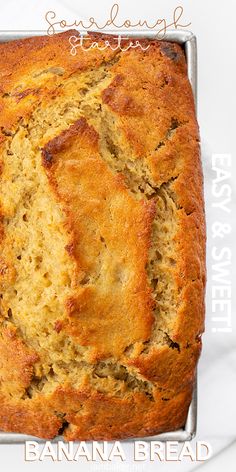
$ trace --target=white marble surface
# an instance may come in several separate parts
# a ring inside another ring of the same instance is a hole
[[[150,18],[169,17],[173,8],[179,4],[185,7],[185,19],[192,22],[191,28],[198,38],[199,64],[199,87],[198,112],[202,141],[202,153],[205,181],[206,204],[208,228],[208,272],[206,332],[203,339],[204,345],[203,352],[199,366],[199,407],[197,440],[209,441],[213,449],[213,458],[204,464],[186,460],[180,463],[134,463],[131,458],[131,450],[129,444],[125,445],[127,460],[119,466],[119,462],[98,464],[55,463],[47,462],[24,463],[22,446],[0,446],[0,465],[16,467],[21,471],[30,469],[37,470],[66,470],[70,468],[86,471],[100,470],[119,471],[153,471],[159,468],[164,471],[191,471],[197,468],[202,468],[202,472],[221,471],[225,466],[229,472],[234,470],[236,447],[234,442],[236,438],[236,403],[234,399],[236,388],[236,376],[235,372],[236,356],[235,318],[232,322],[233,332],[221,334],[213,332],[211,297],[212,279],[212,268],[211,249],[214,242],[211,233],[211,226],[215,220],[221,219],[221,215],[212,210],[212,180],[215,176],[211,169],[211,153],[230,153],[233,159],[231,185],[233,192],[231,207],[231,218],[232,231],[224,244],[234,249],[236,233],[233,218],[236,206],[235,193],[235,156],[236,146],[234,137],[236,100],[235,85],[236,66],[235,61],[235,39],[233,33],[236,14],[236,5],[234,0],[227,0],[220,2],[212,0],[183,0],[177,3],[171,0],[143,1],[139,2],[120,0],[121,17]],[[69,19],[94,16],[99,19],[104,18],[114,2],[105,0],[98,2],[79,0],[43,0],[39,2],[35,0],[0,0],[1,9],[0,26],[2,30],[17,29],[46,29],[44,15],[47,10],[55,10],[60,17]],[[232,262],[231,271],[231,280],[233,285],[236,279],[235,266]],[[234,316],[235,302],[235,292],[232,296],[232,313]]]

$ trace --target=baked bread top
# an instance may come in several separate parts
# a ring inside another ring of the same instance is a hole
[[[50,37],[37,37],[5,43],[0,46],[0,63],[1,245],[0,272],[1,310],[0,365],[1,393],[0,426],[1,430],[22,432],[45,438],[51,438],[63,432],[65,439],[109,439],[148,435],[183,427],[191,398],[197,360],[201,349],[204,313],[205,261],[205,230],[198,128],[191,87],[188,81],[184,53],[178,44],[145,40],[140,41],[147,51],[137,48],[123,52],[111,49],[83,51],[80,47],[74,57],[70,53],[69,37],[78,33],[70,31]],[[95,34],[89,37],[103,47],[108,37]]]

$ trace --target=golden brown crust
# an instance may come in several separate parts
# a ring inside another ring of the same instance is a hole
[[[53,399],[59,410],[64,405],[67,411],[66,418],[70,425],[66,430],[65,435],[65,440],[75,440],[79,438],[82,440],[92,439],[111,440],[115,438],[122,439],[130,437],[145,436],[156,434],[163,431],[175,430],[177,426],[183,424],[185,420],[188,408],[189,398],[191,395],[191,387],[188,386],[180,391],[175,397],[169,400],[164,398],[158,393],[152,401],[140,393],[133,395],[131,399],[120,399],[93,392],[86,391],[79,393],[72,390],[59,390]],[[83,414],[75,413],[79,403],[83,409]],[[168,409],[163,405],[169,404]]]
[[[65,322],[65,329],[76,338],[80,344],[94,347],[93,360],[121,356],[126,347],[139,341],[145,342],[149,339],[153,320],[153,302],[147,280],[145,268],[147,261],[147,250],[150,245],[151,228],[155,210],[154,202],[136,202],[129,193],[119,175],[113,175],[99,155],[98,136],[94,129],[88,126],[85,119],[81,118],[59,136],[48,143],[43,150],[43,164],[46,168],[49,181],[68,216],[67,221],[71,234],[69,254],[76,259],[78,270],[78,278],[90,277],[90,283],[80,286],[75,293],[67,302],[67,316]],[[96,277],[94,260],[104,254],[104,244],[107,259],[104,259],[104,267],[99,268],[99,276],[102,280],[101,286],[93,284],[91,279]],[[97,220],[91,223],[87,220],[89,215]],[[89,254],[84,254],[84,247],[89,247]],[[109,293],[103,289],[109,286]],[[96,176],[100,179],[99,187]]]
[[[6,431],[16,431],[52,439],[63,427],[65,439],[108,439],[142,436],[178,429],[184,425],[191,398],[196,366],[201,348],[201,336],[204,326],[205,251],[205,231],[198,129],[183,51],[178,45],[164,42],[143,40],[143,46],[150,45],[146,52],[139,49],[116,53],[108,48],[102,52],[94,49],[88,52],[78,51],[76,56],[70,56],[68,39],[75,31],[50,37],[33,38],[0,45],[1,59],[0,135],[1,153],[16,153],[17,158],[23,158],[15,144],[9,145],[17,136],[27,143],[30,155],[36,156],[45,190],[64,219],[60,231],[66,237],[64,263],[72,266],[65,279],[71,281],[61,307],[63,314],[48,312],[52,319],[43,334],[54,341],[47,346],[49,358],[54,346],[60,346],[61,354],[60,361],[47,362],[42,338],[36,344],[22,315],[9,312],[12,289],[19,279],[18,267],[13,260],[8,221],[15,216],[15,206],[2,202],[2,254],[0,264],[1,291],[8,294],[2,300],[0,351],[1,408],[0,415],[0,428]],[[47,111],[53,104],[66,106],[53,118],[48,118]],[[5,161],[2,165],[3,187],[12,178]],[[95,34],[91,37],[104,45],[104,36]],[[32,327],[37,330],[37,317],[32,313]],[[73,345],[75,358],[71,358],[69,348]],[[89,84],[89,76],[93,77],[95,85]],[[65,115],[73,107],[73,115]]]
[[[3,388],[9,384],[10,384],[10,392],[13,396],[19,390],[24,391],[30,384],[33,373],[33,365],[38,360],[38,356],[31,350],[25,346],[17,335],[16,328],[10,325],[8,327],[2,328],[0,342],[1,380],[3,384]]]

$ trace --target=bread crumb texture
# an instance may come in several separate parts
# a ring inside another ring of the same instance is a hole
[[[21,432],[48,439],[63,433],[66,440],[110,439],[143,436],[176,429],[184,425],[191,398],[197,360],[201,349],[201,334],[203,330],[205,272],[205,231],[198,129],[191,89],[187,76],[184,54],[179,45],[150,40],[148,50],[135,49],[124,52],[92,49],[86,52],[78,49],[76,57],[71,55],[68,41],[72,31],[50,37],[37,37],[0,45],[0,87],[1,223],[0,290],[1,311],[0,360],[0,428],[5,431]],[[95,39],[102,45],[105,38],[96,34],[91,40]]]

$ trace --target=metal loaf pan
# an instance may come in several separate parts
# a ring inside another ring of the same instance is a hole
[[[196,38],[191,31],[177,30],[168,30],[165,35],[164,40],[179,43],[183,48],[185,53],[187,65],[188,77],[192,87],[196,110],[197,108],[197,45]],[[186,423],[183,429],[168,432],[149,437],[137,438],[135,439],[142,439],[146,441],[177,441],[182,442],[192,440],[196,433],[197,417],[197,382],[196,380],[193,392],[192,400],[189,409]],[[45,35],[46,31],[38,30],[36,31],[4,31],[0,32],[0,43],[28,37]],[[23,443],[28,440],[35,440],[38,442],[44,442],[44,440],[23,434],[0,432],[0,444],[18,444]],[[153,31],[139,33],[135,32],[129,33],[125,31],[123,36],[128,37],[156,39],[156,33]],[[58,442],[59,440],[63,440],[63,437],[57,437],[51,442]],[[127,440],[128,442],[133,440],[135,438]],[[118,34],[123,34],[120,30]]]

